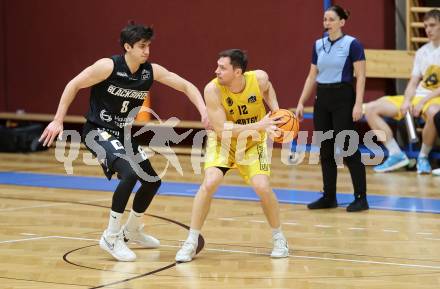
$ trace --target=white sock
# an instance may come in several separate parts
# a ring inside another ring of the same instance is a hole
[[[120,222],[123,214],[121,213],[115,212],[111,210],[110,213],[108,225],[107,230],[110,234],[115,234],[119,232],[120,230]]]
[[[398,154],[402,152],[399,146],[394,138],[392,138],[384,144],[388,151],[389,151],[389,155],[391,155]]]
[[[418,158],[423,157],[427,158],[429,154],[432,149],[432,146],[429,146],[423,143],[422,144],[421,148]]]
[[[274,237],[278,234],[281,234],[282,237],[285,238],[283,233],[281,229],[281,227],[277,228],[272,228],[272,237]]]
[[[136,212],[132,209],[127,220],[126,225],[127,230],[132,232],[137,230],[141,223],[141,220],[144,214],[145,213],[138,213]]]
[[[200,230],[197,230],[190,228],[189,233],[187,240],[188,241],[191,243],[198,243],[198,238],[200,234]]]

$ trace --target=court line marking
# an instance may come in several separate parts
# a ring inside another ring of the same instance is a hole
[[[30,238],[18,239],[12,240],[0,241],[0,244],[11,243],[13,243],[27,241],[35,240],[46,239],[52,238],[54,236],[44,236],[40,237],[36,237]]]
[[[260,223],[264,223],[267,221],[257,220],[242,220],[237,218],[225,217],[218,217],[217,220],[222,221],[239,222]],[[371,230],[369,228],[361,227],[353,227],[343,228],[336,227],[334,228],[345,229],[352,231],[367,231]],[[331,225],[321,224],[315,224],[314,227],[319,228],[333,228],[335,227]],[[416,232],[415,235],[424,236],[431,236],[435,234],[431,232],[430,232]],[[283,222],[280,224],[285,225],[297,226],[302,224],[299,223],[293,222]],[[398,230],[388,229],[382,229],[383,232],[388,233],[399,233],[399,231]],[[440,239],[436,239],[424,238],[427,240],[438,240]]]
[[[331,228],[334,226],[320,224],[316,224],[315,226],[314,224],[314,227],[323,228]]]
[[[51,204],[37,205],[33,206],[17,207],[10,208],[0,209],[0,212],[4,212],[20,210],[26,209],[43,208],[59,206],[67,205],[69,203],[59,203],[57,204]]]
[[[8,208],[0,209],[0,212],[5,212],[19,210],[28,209],[39,208],[43,208],[61,206],[68,205],[72,205],[72,203],[66,202],[60,202],[62,203],[50,204],[46,204],[30,206],[20,207]],[[83,203],[90,203],[104,201],[109,200],[109,198],[100,198],[102,199],[90,200],[78,201],[76,202]],[[44,202],[46,201],[34,200],[30,200],[33,201]]]
[[[386,262],[367,260],[362,260],[342,258],[318,257],[314,256],[298,255],[289,255],[290,258],[302,259],[321,260],[341,262],[345,262],[367,264],[384,265],[404,267],[415,268],[435,269],[440,270],[440,266],[425,265],[417,264],[400,263],[392,262]],[[77,240],[88,241],[94,241],[98,242],[98,239],[82,238],[78,237],[60,236],[44,236],[40,237],[22,239],[3,241],[1,241],[0,244],[5,243],[9,243],[27,241],[56,238],[55,239]],[[243,254],[260,255],[269,256],[269,254],[267,253],[258,252],[258,248],[255,248],[255,251],[235,250],[228,249],[206,248],[205,246],[204,250],[209,251],[227,253],[236,253]],[[176,248],[180,248],[180,245],[169,245],[161,244],[161,247]]]
[[[285,222],[281,224],[286,225],[291,225],[295,226],[299,224],[298,223],[292,222]]]

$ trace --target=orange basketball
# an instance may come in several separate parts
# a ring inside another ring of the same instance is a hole
[[[294,113],[285,109],[281,109],[277,111],[270,114],[270,118],[279,118],[282,122],[277,125],[282,131],[281,136],[273,138],[274,142],[281,143],[285,143],[290,142],[297,137],[299,130],[299,122],[297,118]]]

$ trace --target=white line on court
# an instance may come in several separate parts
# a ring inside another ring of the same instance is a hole
[[[235,219],[233,218],[218,218],[218,220],[225,221],[235,221]]]
[[[410,264],[390,262],[371,261],[367,260],[361,260],[341,258],[318,257],[298,255],[290,255],[290,258],[307,259],[323,260],[343,262],[359,263],[370,264],[385,265],[405,267],[419,268],[440,269],[440,266],[423,265],[417,264]],[[267,253],[255,252],[251,251],[235,250],[220,249],[210,248],[203,249],[207,251],[212,251],[230,253],[250,254],[255,255],[270,255]],[[167,247],[179,247],[181,246],[165,245],[160,246]]]
[[[50,204],[46,204],[30,206],[19,207],[9,208],[0,209],[0,212],[6,212],[20,210],[26,209],[43,208],[60,206],[71,205],[76,205],[76,203],[75,204],[67,202],[59,202],[61,203]],[[102,201],[109,200],[109,198],[102,198],[100,199],[92,200],[76,201],[79,203],[84,203],[84,204]],[[31,201],[45,202],[46,201],[34,200],[28,200]]]
[[[44,236],[42,237],[36,237],[30,238],[18,239],[12,240],[0,241],[0,244],[9,243],[14,243],[26,241],[38,240],[45,239],[49,239],[54,237],[52,236]]]
[[[0,209],[0,212],[6,212],[20,210],[27,209],[42,208],[51,207],[67,205],[69,203],[58,203],[56,204],[50,204],[38,205],[30,206],[18,207],[10,208]]]
[[[361,231],[359,230],[364,230],[367,228],[357,227],[351,227],[347,229],[350,230],[356,230]]]
[[[323,228],[331,228],[333,227],[329,225],[317,224],[315,225],[314,226],[314,227]]]
[[[411,264],[391,262],[385,262],[366,260],[361,260],[342,258],[318,257],[313,256],[295,255],[291,255],[290,258],[304,259],[321,260],[340,262],[360,263],[365,264],[369,264],[384,265],[404,267],[415,268],[419,268],[436,269],[440,270],[440,266],[436,266],[416,264]],[[39,237],[23,239],[16,240],[0,241],[0,243],[8,243],[25,241],[47,239],[53,238],[60,239],[80,240],[89,241],[98,241],[97,239],[81,238],[76,237],[58,236],[42,236],[44,237]],[[208,248],[203,249],[209,251],[229,253],[249,254],[254,255],[270,255],[266,253],[257,252],[257,247],[254,251],[234,250],[224,249]],[[161,244],[161,247],[180,248],[180,246],[174,245],[169,245]]]
[[[391,233],[397,233],[400,231],[397,230],[383,229],[384,232]]]

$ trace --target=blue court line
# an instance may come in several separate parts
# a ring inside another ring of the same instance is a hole
[[[119,180],[114,179],[109,181],[103,177],[87,177],[45,174],[12,172],[0,172],[0,184],[26,186],[57,188],[80,190],[114,191]],[[393,196],[369,195],[368,200],[371,208],[376,209],[390,210],[411,212],[440,213],[440,200],[433,199]],[[259,199],[252,189],[247,186],[238,186],[222,185],[217,191],[215,198],[235,200],[239,200],[258,201]],[[292,204],[306,204],[316,199],[322,195],[318,192],[282,189],[274,189],[275,192],[280,202]],[[191,183],[163,182],[158,194],[162,195],[167,195],[193,197],[198,190],[199,184]],[[347,206],[353,199],[352,194],[342,193],[338,193],[338,201],[341,206]]]

